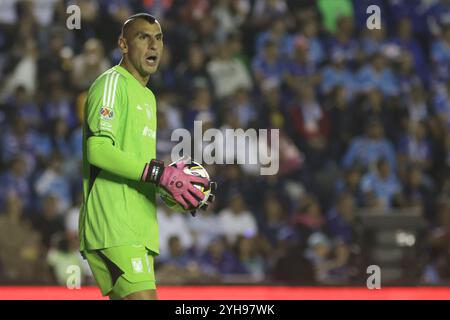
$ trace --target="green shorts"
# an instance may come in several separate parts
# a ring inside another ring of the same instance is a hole
[[[93,273],[96,282],[100,288],[103,296],[107,295],[112,299],[120,299],[132,293],[156,288],[153,264],[153,253],[143,245],[131,245],[129,246],[121,246],[83,252]]]

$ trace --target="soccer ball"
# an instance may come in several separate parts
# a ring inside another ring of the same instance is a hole
[[[186,210],[183,206],[178,203],[165,189],[160,187],[159,192],[161,198],[164,203],[171,209],[178,212],[185,212],[197,209],[198,208],[193,207]],[[192,161],[182,170],[187,174],[189,174],[206,178],[210,181],[209,175],[205,168],[197,162]],[[200,202],[199,207],[206,203],[211,191],[210,187],[204,187],[199,184],[194,184],[196,188],[197,188],[205,195],[204,199]],[[176,166],[176,162],[169,165]]]

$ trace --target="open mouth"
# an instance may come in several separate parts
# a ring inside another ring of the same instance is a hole
[[[156,63],[157,59],[157,56],[155,55],[149,55],[151,56],[147,56],[146,61],[152,64]]]

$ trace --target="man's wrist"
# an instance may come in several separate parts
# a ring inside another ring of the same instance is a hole
[[[159,185],[161,177],[163,173],[164,169],[164,162],[159,160],[154,159],[147,163],[144,168],[141,177],[141,181],[146,182],[150,182]]]

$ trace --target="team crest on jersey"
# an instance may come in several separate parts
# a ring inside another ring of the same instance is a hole
[[[106,106],[105,106],[100,109],[100,114],[101,118],[105,120],[109,120],[113,119],[114,115],[114,113],[112,109]]]

